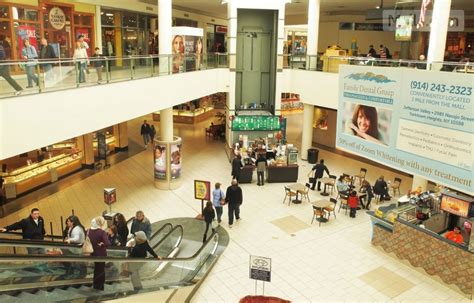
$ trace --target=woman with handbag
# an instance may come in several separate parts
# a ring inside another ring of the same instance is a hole
[[[28,84],[27,88],[31,88],[33,87],[32,82],[34,81],[37,86],[39,86],[39,83],[38,78],[35,73],[36,66],[38,62],[38,55],[36,49],[32,46],[31,46],[28,38],[23,39],[24,46],[22,50],[22,55],[23,59],[27,60],[26,65],[26,69]]]
[[[64,242],[71,244],[83,245],[85,241],[85,229],[77,216],[73,215],[67,218],[66,221],[65,237]],[[79,272],[74,278],[82,278],[86,276],[87,272],[87,268],[85,262],[78,263],[66,262],[65,264],[66,272],[66,276],[71,279],[74,274],[76,267]],[[63,249],[62,252],[63,255],[76,255],[81,253],[77,249]]]
[[[105,219],[101,216],[94,218],[91,222],[91,227],[88,231],[86,240],[84,246],[86,246],[88,239],[92,245],[93,251],[90,256],[103,257],[107,256],[107,249],[110,245],[107,233],[104,230],[106,223]],[[99,290],[104,290],[105,278],[105,262],[95,262],[94,267],[93,288]]]
[[[213,233],[215,229],[213,225],[212,224],[215,217],[215,213],[212,202],[210,201],[209,200],[206,204],[206,206],[203,211],[203,214],[206,225],[206,228],[203,237],[203,243],[206,242],[208,230],[210,225],[211,225],[212,233]]]
[[[215,188],[212,193],[212,200],[215,210],[217,214],[217,223],[219,224],[221,223],[221,219],[223,212],[223,206],[225,203],[225,196],[224,192],[220,189],[221,183],[217,182],[215,185]]]

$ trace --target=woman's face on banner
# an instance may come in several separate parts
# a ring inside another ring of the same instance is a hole
[[[181,36],[176,36],[174,40],[173,41],[173,49],[174,53],[184,53],[184,44],[183,37]]]
[[[201,54],[202,52],[203,47],[202,40],[200,39],[198,39],[196,43],[196,51],[195,49],[196,54]]]
[[[365,113],[361,110],[359,110],[357,120],[357,126],[360,131],[364,133],[366,133],[369,131],[370,127],[370,120],[366,117]]]

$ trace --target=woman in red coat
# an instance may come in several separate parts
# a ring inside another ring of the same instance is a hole
[[[357,196],[357,195],[356,191],[352,191],[348,199],[348,204],[350,208],[350,217],[354,218],[356,217],[356,213],[357,207],[359,203],[359,199]]]

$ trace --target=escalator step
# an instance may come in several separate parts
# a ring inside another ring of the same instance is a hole
[[[34,295],[30,293],[24,292],[22,292],[16,296],[18,298],[25,301],[30,300],[33,302],[36,302],[38,298]]]
[[[0,295],[0,302],[5,303],[7,303],[20,302],[21,300],[15,297],[7,295]]]

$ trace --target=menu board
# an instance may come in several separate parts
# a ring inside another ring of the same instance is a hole
[[[339,102],[336,147],[354,153],[399,170],[422,177],[458,190],[469,195],[474,194],[473,174],[474,160],[473,154],[474,136],[474,88],[472,76],[460,73],[393,68],[343,65],[340,69],[339,78]]]
[[[441,209],[445,211],[464,218],[468,217],[469,213],[470,203],[467,201],[457,198],[446,195],[443,195],[441,199]]]
[[[280,130],[281,127],[280,122],[280,118],[277,116],[236,116],[232,122],[232,131],[263,131],[276,130]]]

